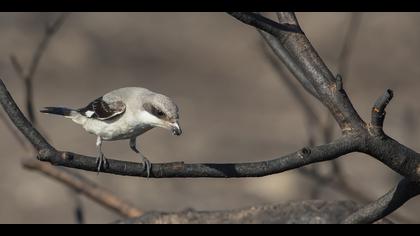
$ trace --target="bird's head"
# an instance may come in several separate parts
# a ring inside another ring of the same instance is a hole
[[[154,94],[150,96],[149,95],[146,101],[144,101],[142,105],[144,110],[142,114],[142,117],[144,121],[153,127],[159,127],[167,129],[171,131],[173,135],[178,135],[178,136],[182,134],[182,130],[179,124],[179,116],[178,112],[179,110],[176,104],[169,98],[163,95],[159,94]]]

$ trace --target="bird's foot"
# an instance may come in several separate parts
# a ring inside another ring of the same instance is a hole
[[[97,175],[98,173],[98,176],[101,169],[102,165],[105,169],[109,167],[109,164],[107,160],[103,154],[101,154],[97,157],[96,161],[97,167]]]
[[[142,154],[141,156],[142,162],[144,169],[147,173],[147,178],[149,178],[150,174],[151,167],[152,163],[145,157]]]

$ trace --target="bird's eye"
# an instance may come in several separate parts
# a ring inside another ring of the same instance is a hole
[[[165,116],[165,113],[159,109],[155,108],[155,112],[156,116],[161,117]]]

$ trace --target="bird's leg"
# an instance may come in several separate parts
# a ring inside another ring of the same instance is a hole
[[[97,139],[96,143],[98,155],[97,160],[96,158],[97,170],[98,174],[99,174],[102,164],[106,167],[108,163],[101,149],[102,145],[102,140],[100,136],[98,136]]]
[[[136,147],[136,137],[132,138],[131,137],[129,144],[131,149],[135,152],[139,154],[144,167],[145,167],[147,174],[147,179],[150,175],[151,163]]]

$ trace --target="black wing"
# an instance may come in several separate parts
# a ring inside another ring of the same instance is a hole
[[[111,102],[103,101],[103,97],[99,97],[87,105],[86,107],[78,109],[77,111],[81,114],[87,117],[102,120],[106,120],[112,118],[121,114],[125,112],[125,108],[126,108],[125,104],[121,101],[119,100],[115,100]]]

